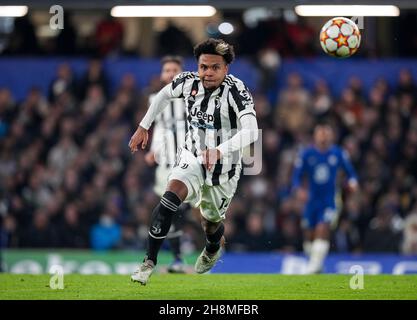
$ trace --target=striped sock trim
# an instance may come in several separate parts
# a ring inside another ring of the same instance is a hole
[[[174,203],[167,199],[163,197],[162,197],[160,202],[161,202],[162,205],[170,210],[175,212],[175,210],[176,212],[178,208],[179,207],[174,204]]]
[[[162,199],[163,199],[170,204],[175,207],[178,208],[178,205],[173,202],[167,198],[163,196]]]

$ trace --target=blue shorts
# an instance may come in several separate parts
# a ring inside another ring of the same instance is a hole
[[[335,203],[334,202],[313,201],[315,202],[309,202],[306,206],[304,211],[302,225],[303,223],[303,228],[310,229],[315,228],[318,224],[322,223],[326,223],[331,224],[337,216],[337,212]]]

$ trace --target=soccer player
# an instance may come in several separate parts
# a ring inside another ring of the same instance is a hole
[[[333,131],[330,125],[324,123],[320,123],[314,127],[314,145],[301,151],[296,160],[292,180],[292,190],[295,191],[298,199],[306,199],[305,192],[301,186],[303,176],[306,175],[309,183],[309,191],[308,198],[304,212],[302,224],[304,231],[304,251],[309,257],[307,269],[307,274],[320,273],[322,270],[323,264],[329,250],[330,244],[330,227],[337,217],[336,205],[335,202],[337,183],[337,175],[340,168],[346,173],[348,186],[351,192],[357,191],[358,187],[358,183],[354,169],[349,160],[347,153],[339,147],[333,144]]]
[[[186,126],[186,113],[184,100],[180,98],[174,98],[169,100],[167,107],[165,107],[163,112],[156,118],[150,150],[145,156],[146,163],[151,166],[157,164],[155,175],[155,181],[154,190],[157,195],[162,197],[164,193],[168,180],[167,179],[169,172],[175,161],[177,146],[185,140]],[[180,249],[180,237],[182,236],[181,223],[187,212],[189,206],[185,204],[179,208],[173,218],[172,225],[167,237],[170,243],[171,250],[174,256],[174,260],[168,268],[168,272],[173,273],[181,273],[185,272]],[[161,66],[160,81],[163,86],[169,84],[173,81],[174,77],[183,71],[183,61],[181,57],[177,56],[164,56],[161,61]],[[151,104],[156,94],[149,95],[149,103]]]
[[[136,152],[139,146],[144,150],[148,141],[148,130],[158,114],[165,108],[170,98],[184,98],[187,110],[187,123],[188,129],[185,141],[178,150],[176,162],[168,177],[168,184],[165,192],[152,214],[148,240],[147,252],[142,263],[130,278],[145,285],[148,281],[157,263],[157,257],[160,247],[170,228],[172,219],[181,203],[186,202],[200,209],[202,226],[206,236],[206,245],[195,264],[195,272],[200,273],[208,272],[220,258],[224,241],[224,228],[223,221],[228,207],[236,190],[242,167],[242,149],[257,140],[258,128],[252,95],[242,81],[232,75],[228,75],[229,65],[234,59],[234,51],[231,45],[220,39],[209,39],[194,46],[194,54],[198,64],[198,72],[184,72],[178,75],[171,84],[164,87],[155,97],[150,107],[130,141],[129,146],[132,152]]]

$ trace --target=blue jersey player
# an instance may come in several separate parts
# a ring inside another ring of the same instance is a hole
[[[340,168],[346,173],[348,186],[351,192],[355,192],[358,188],[358,183],[354,169],[350,162],[347,154],[343,149],[336,145],[332,144],[333,138],[333,131],[330,125],[326,124],[318,124],[314,129],[314,145],[306,148],[301,151],[296,160],[293,173],[292,184],[292,190],[295,190],[298,200],[307,199],[303,217],[304,240],[304,250],[309,257],[309,261],[306,274],[320,273],[322,269],[325,258],[329,250],[330,226],[337,214],[335,201],[337,186],[337,178]],[[308,196],[302,187],[302,180],[304,176],[308,179]]]

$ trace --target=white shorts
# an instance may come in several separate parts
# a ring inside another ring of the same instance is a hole
[[[172,169],[171,167],[167,167],[163,165],[158,165],[155,171],[155,180],[154,191],[158,196],[162,197],[166,190],[168,179],[169,174]]]
[[[235,193],[240,175],[240,171],[237,169],[235,176],[231,178],[228,182],[221,185],[211,186],[205,184],[204,179],[203,167],[194,155],[189,151],[183,148],[178,152],[177,165],[172,169],[167,180],[178,180],[182,182],[187,186],[188,192],[187,196],[184,202],[190,203],[194,207],[200,207],[200,212],[205,219],[211,222],[218,222],[224,220],[227,209]]]

